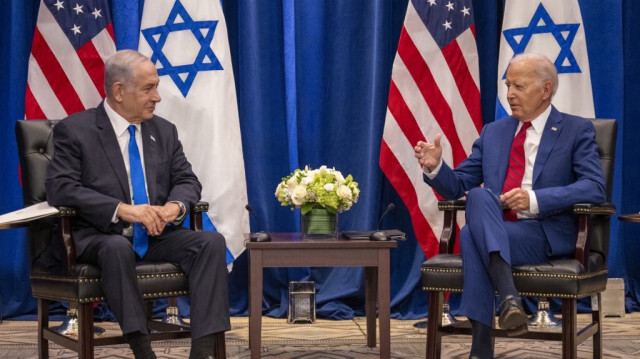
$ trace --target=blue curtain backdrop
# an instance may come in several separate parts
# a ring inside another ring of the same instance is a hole
[[[250,202],[267,231],[295,231],[300,227],[297,213],[279,205],[274,197],[275,185],[294,169],[308,164],[315,167],[325,164],[354,175],[362,190],[360,201],[349,211],[339,215],[340,230],[373,228],[388,203],[394,202],[398,207],[383,220],[382,228],[400,228],[408,233],[409,239],[392,251],[391,310],[395,318],[417,318],[426,315],[426,295],[419,288],[419,266],[425,258],[415,240],[407,210],[379,169],[378,160],[392,64],[408,1],[224,0],[224,7],[233,57]],[[640,27],[635,19],[640,13],[640,5],[631,0],[624,0],[614,5],[593,0],[581,0],[580,4],[587,35],[597,117],[617,118],[620,128],[615,196],[619,214],[640,211],[640,189],[635,179],[640,173],[638,161],[640,126],[634,115],[640,112],[640,73],[637,64],[640,53]],[[24,116],[24,97],[29,53],[39,0],[3,0],[0,5],[0,65],[3,70],[0,85],[0,214],[20,208],[22,203],[18,175],[18,161],[13,127],[16,121]],[[354,268],[266,269],[264,304],[266,314],[279,317],[286,315],[288,281],[293,280],[315,280],[317,287],[317,312],[320,317],[345,318],[364,314],[363,270]],[[0,284],[4,317],[30,317],[35,311],[35,302],[30,295],[28,275],[28,255],[23,230],[0,230]],[[486,123],[494,118],[498,46],[503,6],[502,0],[486,1],[476,0],[474,5],[481,74],[482,113]],[[610,268],[612,277],[625,277],[628,291],[628,309],[638,309],[637,300],[640,296],[640,270],[632,259],[640,254],[640,225],[618,223],[613,219]],[[117,48],[136,48],[142,0],[111,0]],[[236,262],[230,277],[231,310],[234,315],[245,315],[247,310],[247,259],[244,253]]]

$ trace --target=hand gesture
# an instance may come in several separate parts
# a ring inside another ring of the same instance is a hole
[[[181,210],[180,206],[174,202],[168,202],[163,206],[155,207],[158,213],[162,219],[165,223],[173,223],[180,214]]]
[[[529,192],[521,188],[514,188],[506,193],[500,195],[500,200],[504,208],[516,211],[527,211],[530,209],[530,205]]]
[[[440,143],[441,138],[441,134],[437,134],[434,139],[433,143],[431,143],[420,141],[417,144],[414,148],[415,156],[418,160],[418,162],[421,166],[426,167],[430,172],[437,167],[441,160],[442,150]]]
[[[162,217],[160,213],[159,207],[146,204],[138,205],[131,205],[124,203],[120,203],[116,214],[118,218],[130,223],[141,223],[146,229],[149,236],[156,236],[162,233],[167,223]]]

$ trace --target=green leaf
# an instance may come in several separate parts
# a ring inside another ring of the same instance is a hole
[[[337,209],[335,208],[329,207],[325,207],[325,209],[328,213],[332,214],[336,214],[337,213]]]
[[[301,214],[304,215],[305,215],[314,207],[315,203],[304,203],[301,207]]]

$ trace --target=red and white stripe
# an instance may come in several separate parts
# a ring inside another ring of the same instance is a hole
[[[442,134],[443,160],[454,167],[469,155],[473,142],[478,136],[482,126],[480,103],[478,58],[473,25],[441,50],[433,39],[410,1],[393,66],[389,97],[380,157],[380,166],[409,210],[415,234],[426,256],[430,257],[438,253],[438,237],[442,228],[442,217],[437,208],[438,195],[423,181],[422,170],[414,156],[414,147],[418,141],[432,141],[437,134]]]
[[[76,51],[67,38],[46,5],[41,0],[38,16],[29,62],[28,79],[25,103],[25,119],[61,119],[73,113],[94,107],[104,98],[104,63],[108,57],[116,52],[115,41],[112,24],[110,24],[90,41]]]

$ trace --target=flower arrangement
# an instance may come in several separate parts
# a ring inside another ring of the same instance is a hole
[[[328,212],[333,214],[347,210],[357,201],[360,191],[358,188],[358,183],[354,181],[351,175],[344,177],[341,172],[323,165],[320,168],[312,170],[306,165],[304,170],[298,169],[288,176],[283,178],[276,188],[275,197],[281,202],[282,206],[300,207],[303,215],[307,214],[311,209],[320,207],[325,208]]]

